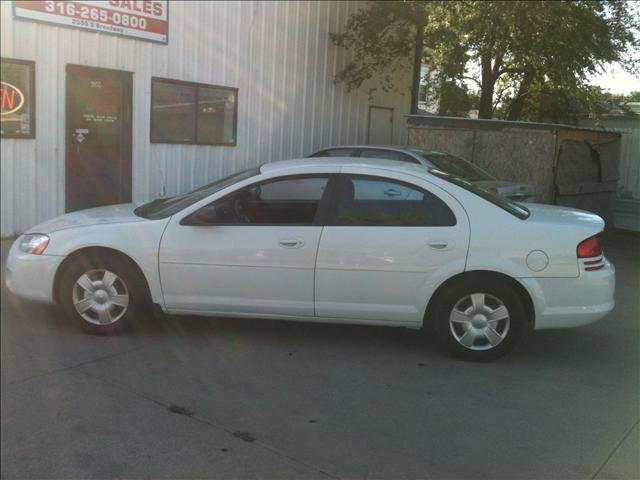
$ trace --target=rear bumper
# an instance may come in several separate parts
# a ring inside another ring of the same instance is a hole
[[[577,278],[534,278],[520,279],[531,295],[536,315],[535,330],[575,327],[590,324],[602,318],[612,311],[615,305],[614,297],[615,287],[615,267],[609,261],[605,261],[604,267],[596,271],[582,271]]]
[[[54,304],[53,289],[55,274],[64,257],[49,255],[35,255],[22,252],[18,247],[21,238],[18,238],[12,246],[8,254],[5,272],[5,282],[9,290],[15,295],[20,298]]]

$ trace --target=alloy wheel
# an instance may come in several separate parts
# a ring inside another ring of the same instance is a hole
[[[107,325],[115,323],[123,317],[127,310],[129,303],[129,292],[123,280],[114,273],[105,269],[95,269],[83,273],[76,281],[73,287],[72,296],[73,304],[78,314],[86,321],[96,325]]]
[[[503,342],[509,332],[510,324],[510,315],[504,303],[495,296],[484,293],[474,293],[465,296],[455,304],[450,314],[449,321],[450,330],[457,342],[465,348],[476,351],[490,350]]]

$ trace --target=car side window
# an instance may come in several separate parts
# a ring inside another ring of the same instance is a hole
[[[403,182],[376,177],[353,175],[340,175],[337,181],[332,208],[328,224],[338,226],[452,226],[456,224],[455,215],[443,201],[435,195],[418,187]]]
[[[376,149],[365,149],[360,150],[360,157],[375,158],[395,160],[418,164],[420,164],[420,162],[412,157],[401,152],[394,151],[390,150]]]
[[[291,177],[254,184],[231,194],[201,209],[201,215],[196,212],[193,216],[194,220],[187,223],[199,225],[207,224],[218,225],[313,225],[319,210],[319,206],[328,182],[328,176],[314,176]],[[198,220],[198,216],[206,221]]]
[[[337,149],[329,149],[321,151],[316,153],[311,156],[312,158],[319,157],[348,157],[353,155],[354,150],[349,148],[339,148]]]

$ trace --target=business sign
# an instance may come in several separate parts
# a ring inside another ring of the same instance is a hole
[[[34,85],[34,62],[1,58],[0,66],[0,136],[4,138],[33,138],[35,134],[35,108],[33,95]]]
[[[8,82],[0,81],[0,117],[18,112],[22,109],[25,99],[23,92],[16,86]]]
[[[164,43],[168,43],[168,4],[167,0],[137,1],[48,1],[31,0],[23,1],[15,0],[13,4],[15,18],[49,23],[61,26],[81,29],[150,41]]]

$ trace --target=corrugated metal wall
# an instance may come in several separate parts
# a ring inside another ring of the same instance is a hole
[[[600,126],[618,131],[622,133],[621,141],[619,171],[620,178],[618,182],[617,195],[614,210],[614,226],[618,228],[640,232],[640,119],[628,117],[607,117],[600,120]],[[586,119],[581,121],[581,125],[590,126],[594,125],[593,121]]]
[[[640,119],[636,118],[616,117],[609,117],[601,120],[598,126],[617,131],[622,133],[621,141],[619,171],[620,177],[618,183],[618,196],[625,198],[632,198],[640,201]],[[579,123],[583,126],[595,126],[593,121],[585,119]]]
[[[164,45],[12,19],[11,2],[1,2],[1,56],[36,61],[36,140],[2,140],[1,232],[3,236],[19,233],[36,223],[64,212],[65,146],[65,70],[67,63],[133,71],[133,201],[145,201],[162,194],[171,195],[186,191],[238,170],[261,163],[303,156],[326,145],[364,142],[366,138],[369,105],[394,107],[394,143],[406,143],[406,121],[410,100],[410,66],[398,75],[396,92],[386,94],[379,92],[370,100],[366,84],[357,92],[348,93],[342,85],[333,85],[333,76],[348,62],[348,54],[330,43],[328,33],[342,30],[349,15],[364,4],[357,2],[253,2],[171,2],[169,16],[169,45]],[[238,142],[236,147],[149,144],[151,76],[238,87]]]

